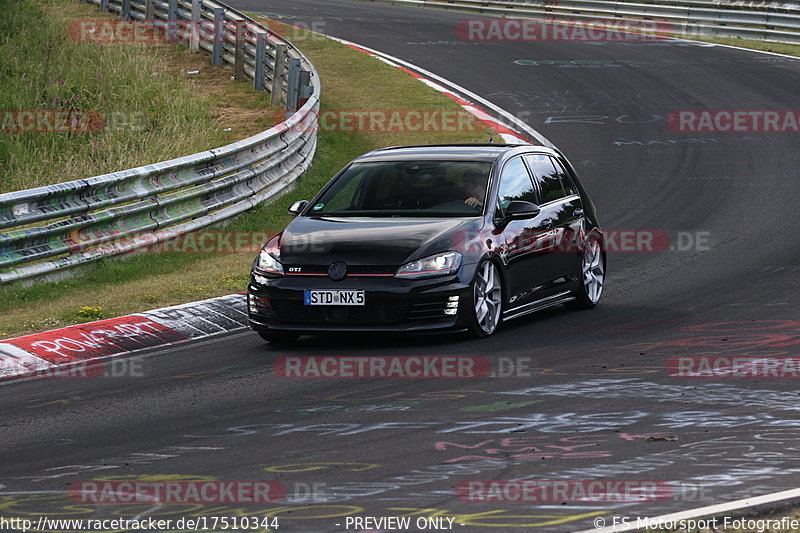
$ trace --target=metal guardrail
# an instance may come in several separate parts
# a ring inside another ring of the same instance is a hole
[[[724,9],[741,9],[759,11],[800,11],[800,2],[790,2],[770,0],[636,0],[641,3],[652,4],[677,4],[687,6],[704,7],[708,7]]]
[[[643,21],[655,21],[670,24],[669,33],[677,37],[702,36],[736,37],[782,43],[800,44],[800,6],[785,4],[776,7],[766,4],[769,9],[751,9],[741,3],[704,0],[676,0],[665,3],[653,3],[626,1],[592,0],[383,0],[371,0],[386,3],[456,9],[505,16],[542,19],[555,22],[601,23],[612,21],[623,23],[630,22],[632,27]]]
[[[315,151],[321,85],[315,67],[292,44],[245,16],[222,3],[208,0],[177,1],[145,0],[88,0],[121,15],[142,20],[159,20],[169,32],[179,28],[199,28],[201,34],[193,41],[189,32],[190,47],[211,49],[215,61],[219,58],[254,80],[255,89],[268,85],[258,83],[269,79],[273,97],[277,94],[292,107],[292,94],[303,105],[285,121],[257,135],[222,147],[167,161],[104,175],[0,195],[0,235],[0,284],[48,274],[106,257],[130,252],[230,218],[280,193],[308,168]],[[215,17],[218,37],[204,38],[202,32],[208,28],[209,17]],[[191,26],[192,19],[198,12],[203,20]],[[304,92],[302,79],[309,80]],[[283,69],[282,56],[288,68]]]

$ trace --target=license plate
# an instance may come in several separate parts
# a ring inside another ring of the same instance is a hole
[[[304,305],[322,305],[345,306],[365,306],[365,290],[304,290]]]

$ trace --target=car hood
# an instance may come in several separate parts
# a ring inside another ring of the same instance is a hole
[[[443,218],[432,219],[397,217],[387,218],[340,217],[298,217],[289,224],[283,233],[280,246],[280,260],[285,264],[328,265],[337,260],[352,265],[399,265],[432,254],[452,249],[462,232],[476,225],[480,227],[481,221],[474,218]]]

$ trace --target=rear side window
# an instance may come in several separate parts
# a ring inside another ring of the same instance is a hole
[[[557,172],[566,196],[574,195],[578,194],[576,189],[569,174],[566,170],[563,165],[559,160],[555,158],[551,158]]]
[[[544,155],[535,154],[524,156],[526,162],[530,168],[539,187],[543,204],[557,200],[566,196],[559,174],[551,157]]]
[[[513,201],[527,201],[533,203],[537,203],[536,193],[530,176],[521,158],[517,156],[504,166],[500,178],[498,197],[498,209],[502,212],[498,214],[502,216],[506,207]]]

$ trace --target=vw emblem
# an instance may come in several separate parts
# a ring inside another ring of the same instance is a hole
[[[331,264],[328,270],[328,274],[331,280],[338,281],[342,280],[346,277],[347,273],[347,266],[344,262],[338,261]]]

